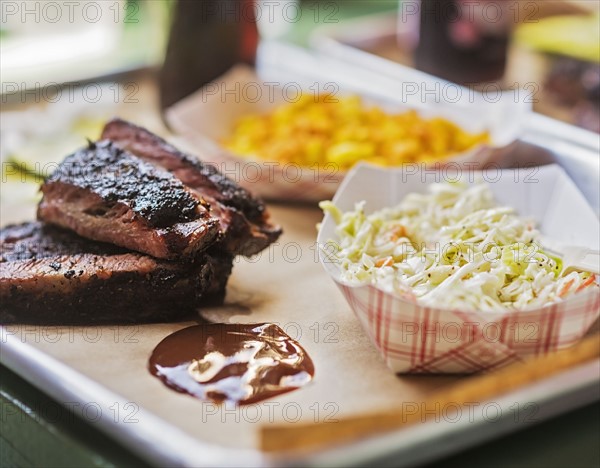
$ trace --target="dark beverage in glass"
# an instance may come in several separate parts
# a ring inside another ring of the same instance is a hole
[[[503,7],[501,0],[495,0],[493,7],[477,11],[469,10],[476,3],[484,6],[486,2],[462,2],[458,0],[421,0],[420,9],[420,31],[418,44],[414,53],[415,67],[423,71],[447,80],[462,84],[470,84],[500,80],[504,74],[508,45],[508,30],[500,21],[506,20],[507,11]]]
[[[189,95],[220,76],[237,63],[254,64],[258,38],[254,2],[249,0],[179,0],[174,5],[173,19],[164,63],[159,77],[161,104],[163,110]]]

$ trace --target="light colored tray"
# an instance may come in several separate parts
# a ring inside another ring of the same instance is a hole
[[[456,381],[457,377],[397,377],[390,373],[368,340],[339,292],[318,263],[315,248],[316,224],[322,217],[316,208],[272,206],[272,217],[284,226],[285,233],[279,244],[267,251],[255,262],[241,260],[235,265],[225,306],[201,311],[208,319],[245,323],[268,321],[279,323],[292,336],[299,339],[316,363],[315,381],[307,387],[260,404],[261,418],[252,409],[228,411],[169,390],[146,370],[149,353],[163,337],[191,323],[162,324],[122,327],[56,327],[12,326],[2,328],[0,361],[37,387],[152,464],[199,466],[326,466],[365,465],[393,457],[395,466],[423,463],[597,400],[598,362],[587,363],[491,401],[499,412],[493,419],[480,412],[452,421],[429,422],[345,445],[301,453],[265,453],[258,450],[260,426],[271,423],[322,422],[327,418],[341,418],[408,402],[421,402],[431,393]],[[600,205],[600,145],[596,135],[532,114],[526,123],[523,137],[511,150],[498,155],[498,163],[505,166],[559,163],[571,176],[597,212]],[[34,209],[33,200],[28,206],[2,206],[2,223],[31,219]],[[523,167],[524,176],[536,169]]]

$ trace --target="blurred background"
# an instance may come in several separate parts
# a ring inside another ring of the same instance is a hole
[[[366,1],[298,0],[219,1],[133,0],[75,1],[29,0],[2,2],[1,43],[0,54],[3,110],[10,109],[10,105],[52,100],[59,84],[112,83],[129,73],[143,70],[149,80],[158,83],[170,35],[172,46],[166,60],[167,73],[160,86],[164,107],[204,82],[216,77],[236,61],[252,62],[253,29],[257,30],[262,40],[278,40],[306,46],[329,40],[408,65],[451,81],[475,86],[493,81],[506,88],[520,87],[530,92],[536,110],[596,132],[600,131],[600,120],[598,115],[600,43],[598,13],[599,1],[523,1],[501,0],[472,2],[460,0],[370,0]],[[246,50],[237,46],[237,42],[246,43]],[[94,101],[89,87],[87,101]]]
[[[477,90],[518,89],[517,99],[531,104],[536,111],[594,132],[600,132],[600,1],[435,0],[106,0],[54,1],[49,0],[5,1],[1,2],[0,46],[1,107],[0,143],[3,183],[19,177],[43,175],[53,168],[44,167],[81,145],[84,137],[95,138],[105,120],[117,114],[165,135],[164,110],[241,62],[253,66],[260,51],[259,43],[287,43],[354,62],[376,57],[391,63],[398,63]],[[5,201],[36,197],[36,184],[13,184],[10,190],[1,190]],[[279,57],[265,57],[275,63],[294,59]]]

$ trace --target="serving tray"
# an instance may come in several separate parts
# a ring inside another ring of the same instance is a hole
[[[64,327],[8,326],[0,328],[0,362],[153,465],[199,466],[364,465],[393,457],[395,466],[420,464],[596,400],[600,374],[598,362],[592,362],[526,386],[488,402],[481,402],[480,409],[455,420],[444,418],[342,445],[301,452],[264,452],[259,449],[260,427],[273,423],[317,422],[334,425],[337,419],[405,404],[419,404],[430,394],[451,385],[461,377],[421,376],[395,376],[388,370],[333,283],[327,277],[317,260],[315,224],[322,219],[316,207],[272,205],[272,217],[286,229],[281,241],[253,260],[236,260],[224,307],[202,309],[201,315],[209,320],[239,323],[275,322],[302,344],[314,360],[316,371],[314,382],[304,388],[258,404],[240,408],[219,407],[170,390],[147,372],[147,360],[153,347],[167,335],[193,323],[183,323],[101,327]],[[597,213],[600,206],[600,145],[597,136],[532,113],[525,121],[522,137],[509,150],[497,153],[496,162],[501,167],[522,167],[525,175],[534,172],[537,164],[559,163],[580,188]],[[33,219],[34,201],[2,207],[2,223]],[[3,184],[2,190],[9,190],[9,184]]]

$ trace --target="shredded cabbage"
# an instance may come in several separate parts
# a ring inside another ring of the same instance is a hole
[[[532,222],[517,216],[512,208],[497,205],[488,186],[482,182],[471,186],[458,183],[442,183],[431,185],[427,194],[410,193],[397,206],[383,209],[369,215],[364,214],[365,201],[357,203],[354,210],[343,213],[330,201],[321,202],[320,207],[331,215],[336,224],[337,241],[327,243],[334,246],[334,252],[325,252],[341,267],[341,280],[351,284],[374,284],[384,290],[413,300],[425,305],[466,310],[499,311],[546,306],[591,285],[597,286],[595,276],[585,272],[574,272],[561,277],[562,261],[544,252],[538,245],[539,233]]]

